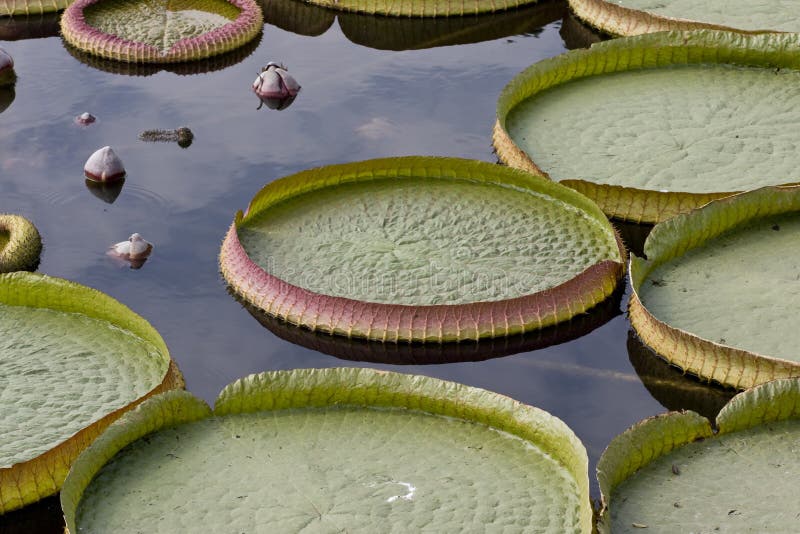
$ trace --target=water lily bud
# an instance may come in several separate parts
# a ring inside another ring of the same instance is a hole
[[[295,79],[288,73],[286,68],[282,65],[271,62],[265,67],[264,67],[253,84],[253,90],[261,99],[281,99],[296,96],[301,88]]]
[[[10,54],[2,48],[0,48],[0,86],[13,83],[16,78],[13,67],[14,67],[14,63]]]
[[[98,181],[114,181],[124,176],[126,172],[120,159],[110,146],[105,146],[92,154],[87,161],[84,168],[86,177]]]
[[[75,118],[75,123],[82,125],[86,125],[94,123],[96,121],[96,117],[91,114],[87,112],[85,112]]]
[[[131,268],[136,269],[140,268],[145,262],[151,253],[153,248],[152,244],[142,238],[140,234],[134,232],[128,240],[114,244],[109,249],[107,254],[112,257],[129,262]]]

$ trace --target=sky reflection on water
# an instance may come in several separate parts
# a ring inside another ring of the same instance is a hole
[[[544,409],[563,419],[585,443],[591,460],[592,480],[595,461],[611,438],[636,421],[664,410],[637,377],[627,353],[628,322],[621,314],[582,337],[539,350],[477,362],[398,366],[343,360],[285,341],[260,325],[228,292],[218,273],[217,258],[221,241],[235,214],[265,184],[281,176],[320,165],[380,157],[406,155],[441,155],[496,161],[490,143],[497,96],[510,78],[532,63],[566,50],[560,33],[563,3],[539,12],[541,31],[506,37],[492,34],[492,41],[407,51],[385,51],[354,44],[340,29],[346,26],[351,39],[365,41],[364,17],[341,16],[335,25],[329,11],[301,9],[311,22],[310,37],[266,25],[256,50],[224,69],[190,76],[162,70],[143,76],[110,73],[82,63],[67,50],[58,37],[0,42],[15,59],[18,78],[13,99],[0,90],[0,153],[0,210],[24,214],[40,228],[45,248],[39,272],[74,280],[113,295],[150,321],[163,336],[187,380],[188,389],[211,402],[224,384],[252,372],[303,367],[368,366],[439,377],[493,390]],[[94,149],[111,144],[128,169],[126,182],[113,204],[96,197],[85,187],[82,166]],[[249,87],[267,61],[283,62],[304,88],[290,108],[281,111],[257,110],[259,101]],[[107,247],[137,232],[156,246],[151,257],[139,271],[117,266],[104,255]],[[146,143],[136,139],[141,130],[189,125],[196,137],[187,150],[172,143]],[[72,118],[86,110],[99,120],[88,128],[75,125]],[[459,28],[440,40],[458,43]],[[385,28],[392,19],[366,20]]]

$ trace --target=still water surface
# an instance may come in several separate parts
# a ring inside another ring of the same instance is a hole
[[[39,271],[83,283],[114,296],[150,321],[161,333],[186,378],[187,388],[211,403],[222,386],[244,375],[269,370],[309,367],[362,366],[433,376],[499,392],[553,413],[571,426],[589,450],[592,478],[596,461],[610,439],[638,420],[670,408],[691,407],[691,400],[669,400],[676,391],[691,399],[704,388],[661,364],[629,338],[624,295],[586,319],[547,335],[460,348],[453,352],[331,343],[330,338],[298,337],[296,329],[280,329],[281,337],[268,330],[228,294],[218,272],[217,255],[223,237],[234,216],[264,184],[285,175],[316,166],[379,157],[409,155],[444,155],[496,162],[490,140],[497,96],[508,81],[526,66],[580,44],[587,31],[568,17],[563,2],[551,2],[505,16],[431,22],[340,14],[282,0],[264,9],[268,21],[258,43],[228,61],[214,61],[210,72],[161,71],[79,60],[56,35],[0,42],[15,59],[18,78],[14,92],[0,91],[0,142],[0,211],[24,214],[39,227],[45,247]],[[87,156],[103,145],[113,145],[129,171],[124,185],[114,203],[105,202],[85,187],[82,169]],[[258,71],[269,61],[283,62],[304,88],[294,103],[285,110],[256,109],[259,102],[249,88]],[[125,239],[136,231],[155,244],[154,253],[139,271],[116,265],[104,254],[108,245]],[[187,150],[170,143],[146,143],[136,139],[141,130],[184,126],[192,128],[196,139]],[[0,518],[0,532],[26,531],[21,513]],[[75,126],[72,118],[87,110],[99,118],[89,127]],[[55,29],[45,23],[24,29],[33,36]],[[710,412],[727,396],[714,392]],[[461,363],[438,363],[452,357],[467,360]],[[58,520],[56,504],[50,500],[51,514]],[[352,358],[341,359],[310,347]],[[568,340],[541,348],[557,338]],[[382,363],[350,361],[369,358]]]

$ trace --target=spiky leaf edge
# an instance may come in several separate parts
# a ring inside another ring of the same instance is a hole
[[[489,391],[428,377],[382,371],[366,368],[330,368],[267,372],[242,378],[226,386],[217,398],[213,415],[220,417],[234,414],[281,410],[343,406],[401,408],[477,422],[509,433],[531,442],[559,463],[575,481],[581,504],[579,522],[583,532],[591,532],[592,512],[589,499],[588,458],[585,447],[564,422],[544,411]],[[158,430],[211,416],[210,409],[201,401],[185,392],[172,392],[150,399],[112,425],[75,463],[61,493],[62,506],[69,532],[76,532],[75,515],[84,490],[104,464],[120,450],[137,439]]]
[[[267,314],[316,331],[388,342],[411,341],[442,342],[505,336],[551,326],[588,310],[612,294],[620,277],[624,274],[626,252],[616,232],[596,205],[584,196],[558,184],[515,170],[478,161],[435,157],[404,157],[372,160],[307,170],[272,182],[256,194],[244,214],[238,212],[223,242],[219,260],[222,274],[234,292],[246,301]],[[403,179],[408,177],[455,178],[497,185],[549,197],[588,214],[597,225],[615,239],[620,261],[605,260],[595,264],[567,282],[546,290],[512,299],[456,305],[436,305],[416,306],[368,302],[319,294],[288,283],[270,274],[250,259],[239,241],[236,229],[271,206],[288,198],[338,184],[381,179]]]
[[[693,412],[671,412],[646,419],[634,425],[612,440],[598,461],[597,476],[601,493],[601,506],[597,526],[600,533],[609,533],[611,529],[609,518],[613,491],[624,481],[646,465],[680,447],[701,439],[713,439],[718,436],[753,428],[762,424],[800,418],[800,380],[793,378],[774,380],[747,390],[733,397],[723,408],[717,417],[717,433],[713,431],[709,420]]]
[[[723,63],[766,68],[787,68],[800,69],[800,38],[795,34],[766,34],[750,35],[711,30],[699,30],[690,32],[673,31],[612,40],[594,44],[589,49],[575,50],[534,64],[517,75],[503,90],[498,100],[496,121],[493,132],[493,143],[499,158],[505,164],[549,179],[548,174],[536,165],[531,157],[515,144],[506,130],[506,120],[511,110],[525,100],[553,87],[578,79],[603,74],[675,65],[710,63]],[[733,195],[736,191],[701,193],[651,191],[637,188],[593,183],[579,177],[559,181],[593,199],[609,217],[640,223],[656,223],[705,204],[715,199]]]
[[[258,35],[263,25],[263,19],[260,7],[254,0],[226,0],[241,11],[233,22],[198,36],[181,39],[172,45],[166,53],[151,45],[126,39],[102,32],[85,21],[84,10],[88,7],[104,0],[76,0],[65,11],[61,19],[61,32],[65,41],[79,50],[105,58],[134,63],[172,63],[189,61],[206,58],[227,52],[245,44]]]
[[[668,361],[684,370],[701,378],[739,389],[743,389],[778,378],[800,376],[800,363],[723,345],[671,326],[653,316],[642,303],[638,292],[649,275],[658,267],[713,239],[724,232],[753,219],[800,210],[800,186],[777,186],[763,188],[715,201],[701,208],[656,225],[646,240],[644,250],[647,260],[631,255],[629,274],[632,288],[629,304],[629,317],[632,326],[644,342]]]
[[[29,272],[16,272],[0,275],[0,302],[8,305],[42,307],[65,312],[78,313],[108,322],[137,336],[152,344],[168,363],[167,369],[161,382],[140,398],[110,413],[81,430],[60,444],[35,458],[0,469],[0,515],[58,492],[73,461],[98,435],[123,413],[148,397],[166,390],[184,387],[183,377],[173,361],[162,338],[150,324],[127,307],[104,293],[66,280]]]

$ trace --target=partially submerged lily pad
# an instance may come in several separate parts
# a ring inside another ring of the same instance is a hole
[[[607,215],[637,222],[657,222],[734,192],[765,186],[797,182],[800,159],[800,113],[794,104],[800,97],[800,36],[795,34],[743,35],[713,31],[653,34],[604,42],[537,63],[518,75],[504,90],[499,100],[493,141],[502,162],[557,180],[595,199]]]
[[[73,461],[84,448],[124,411],[155,393],[183,386],[183,380],[159,334],[143,319],[115,300],[95,290],[64,280],[31,273],[0,274],[0,374],[3,378],[0,410],[3,414],[0,425],[0,514],[19,508],[58,491]]]
[[[133,524],[145,532],[206,531],[256,531],[297,532],[305,528],[316,531],[385,532],[468,530],[488,524],[524,531],[589,533],[592,523],[585,448],[564,423],[545,412],[491,392],[431,378],[365,369],[309,369],[258,374],[237,381],[222,390],[213,412],[204,403],[186,392],[171,392],[148,400],[113,426],[82,455],[70,473],[60,496],[68,528],[71,533],[114,532]],[[192,487],[192,500],[174,488]]]
[[[633,292],[630,302],[630,321],[644,342],[673,364],[701,378],[742,389],[777,378],[800,376],[800,333],[796,321],[796,311],[800,305],[800,281],[797,268],[800,257],[796,244],[800,233],[800,186],[766,188],[716,201],[700,209],[655,226],[645,244],[646,260],[632,256],[630,273]]]
[[[797,504],[796,485],[800,472],[797,444],[800,439],[800,382],[796,379],[782,379],[762,385],[737,395],[722,410],[717,418],[718,433],[713,434],[710,421],[692,412],[674,412],[642,421],[611,441],[598,464],[598,478],[603,498],[599,527],[601,532],[794,532],[797,528]]]
[[[42,247],[41,237],[35,226],[23,216],[11,214],[0,214],[0,273],[5,273],[15,271],[27,270],[33,267],[38,263]]]
[[[243,45],[258,35],[263,23],[261,10],[253,0],[77,0],[65,11],[61,21],[61,29],[65,41],[78,49],[106,58],[135,63],[169,63],[191,61],[224,53]]]
[[[223,275],[236,293],[268,314],[314,330],[383,341],[451,341],[510,335],[553,325],[588,310],[611,294],[624,270],[624,250],[609,222],[591,201],[569,189],[516,170],[477,161],[442,158],[408,157],[367,161],[308,170],[276,181],[263,188],[253,199],[244,215],[239,211],[223,243],[220,260]]]
[[[612,35],[627,36],[673,30],[716,29],[749,33],[772,32],[800,32],[800,14],[795,3],[790,0],[761,0],[756,2],[744,0],[709,0],[702,2],[687,0],[614,0],[569,0],[570,8],[586,23]]]

